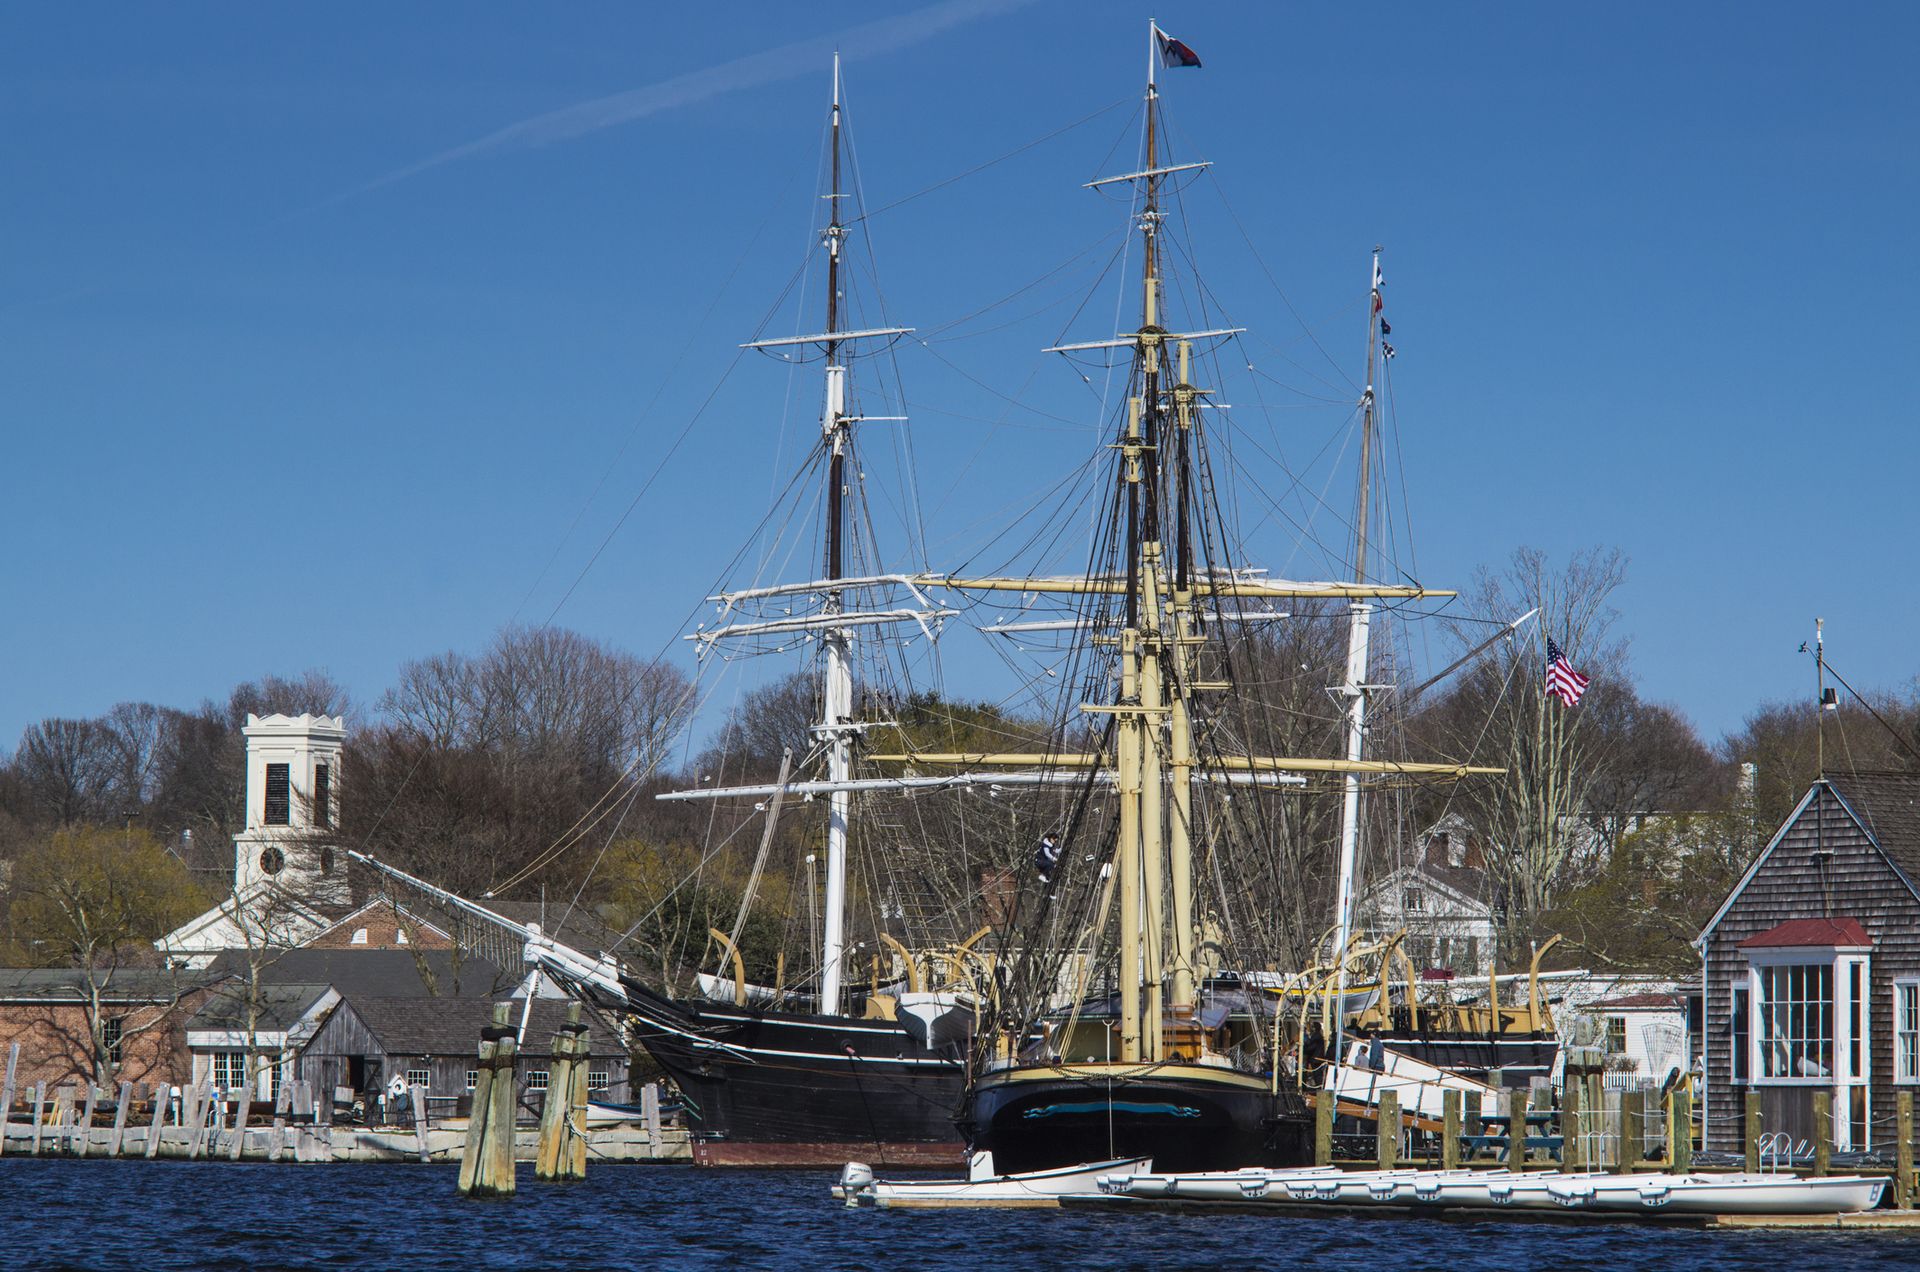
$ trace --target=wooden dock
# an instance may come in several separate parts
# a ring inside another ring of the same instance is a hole
[[[1238,1201],[1204,1201],[1134,1197],[1102,1194],[1073,1194],[1056,1199],[1059,1208],[1084,1211],[1174,1213],[1190,1215],[1205,1213],[1261,1214],[1278,1218],[1416,1219],[1452,1223],[1551,1224],[1565,1226],[1620,1225],[1701,1230],[1823,1230],[1874,1231],[1920,1235],[1920,1211],[1879,1210],[1843,1215],[1663,1214],[1657,1212],[1536,1210],[1481,1206],[1445,1206],[1425,1204],[1310,1202],[1286,1200]]]
[[[18,1156],[251,1161],[299,1164],[338,1162],[459,1162],[467,1140],[467,1119],[419,1119],[412,1125],[355,1125],[331,1122],[297,1082],[276,1101],[271,1119],[249,1120],[247,1110],[213,1099],[208,1092],[185,1088],[155,1101],[135,1102],[128,1086],[84,1092],[67,1086],[51,1093],[38,1083],[15,1108],[0,1102],[0,1159]],[[651,1122],[587,1127],[583,1146],[590,1161],[690,1163],[693,1158],[690,1134],[683,1128],[660,1125],[657,1116]],[[536,1162],[541,1128],[531,1123],[513,1128],[512,1160]]]

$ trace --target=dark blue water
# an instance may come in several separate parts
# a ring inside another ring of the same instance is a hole
[[[1242,1268],[1412,1270],[1525,1269],[1530,1272],[1720,1269],[1819,1270],[1920,1268],[1920,1238],[1888,1233],[1712,1233],[1613,1226],[1591,1228],[1374,1219],[1309,1220],[1253,1215],[1094,1214],[1058,1211],[885,1212],[847,1209],[827,1195],[827,1173],[697,1171],[686,1167],[600,1165],[572,1187],[537,1185],[523,1166],[517,1197],[476,1203],[457,1196],[453,1167],[63,1161],[0,1159],[0,1267],[7,1269],[400,1269],[429,1272],[494,1268],[639,1269],[966,1269],[970,1272],[1096,1268]]]

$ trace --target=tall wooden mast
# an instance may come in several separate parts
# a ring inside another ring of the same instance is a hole
[[[1366,375],[1362,398],[1362,431],[1356,500],[1354,582],[1365,584],[1370,519],[1371,457],[1375,428],[1375,377],[1382,299],[1378,246],[1373,252],[1370,279]],[[1357,869],[1361,773],[1350,769],[1344,777],[1333,955],[1337,963],[1336,990],[1344,994],[1347,947],[1351,941]],[[1345,758],[1356,765],[1364,756],[1372,605],[1363,596],[1350,602],[1350,626],[1346,678],[1339,691],[1346,701],[1344,716]],[[1336,1011],[1336,1041],[1345,1012]]]

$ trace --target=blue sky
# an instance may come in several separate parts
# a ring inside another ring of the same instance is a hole
[[[869,207],[878,208],[1058,132],[1046,142],[884,213],[870,223],[892,318],[969,337],[900,353],[934,565],[977,554],[990,509],[1019,505],[1087,451],[1099,415],[1087,389],[1036,349],[1110,324],[1111,288],[1073,325],[1067,283],[1091,283],[1125,209],[1078,186],[1130,159],[1147,6],[961,2],[908,9],[847,4],[698,6],[10,6],[0,16],[0,508],[10,547],[0,568],[0,747],[41,716],[94,714],[125,698],[190,705],[250,676],[324,666],[371,703],[406,658],[479,646],[504,622],[554,620],[649,655],[668,647],[779,481],[778,443],[802,437],[816,392],[760,358],[732,367],[809,246],[829,46],[847,47],[849,112]],[[1909,64],[1920,22],[1913,6],[1629,5],[1594,8],[1385,4],[1160,7],[1206,67],[1164,76],[1180,152],[1218,165],[1187,193],[1203,267],[1271,390],[1261,431],[1303,467],[1349,418],[1333,398],[1358,374],[1367,252],[1383,243],[1396,343],[1393,397],[1420,575],[1444,586],[1528,543],[1560,556],[1588,544],[1618,545],[1632,562],[1617,602],[1642,687],[1717,737],[1759,701],[1806,692],[1798,644],[1824,614],[1835,662],[1855,685],[1902,686],[1917,672],[1909,491],[1920,452],[1905,384],[1915,345],[1913,224],[1920,146]],[[1019,303],[954,329],[954,321],[1076,260]],[[659,457],[712,397],[651,488]]]

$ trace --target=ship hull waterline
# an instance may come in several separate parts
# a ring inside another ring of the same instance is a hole
[[[1182,1171],[1297,1166],[1312,1161],[1311,1115],[1300,1095],[1288,1088],[1273,1091],[1264,1077],[1195,1065],[1090,1065],[1019,1069],[983,1076],[971,1089],[960,1123],[972,1151],[992,1151],[997,1169],[1018,1174],[1115,1157],[1150,1157],[1158,1170]]]

